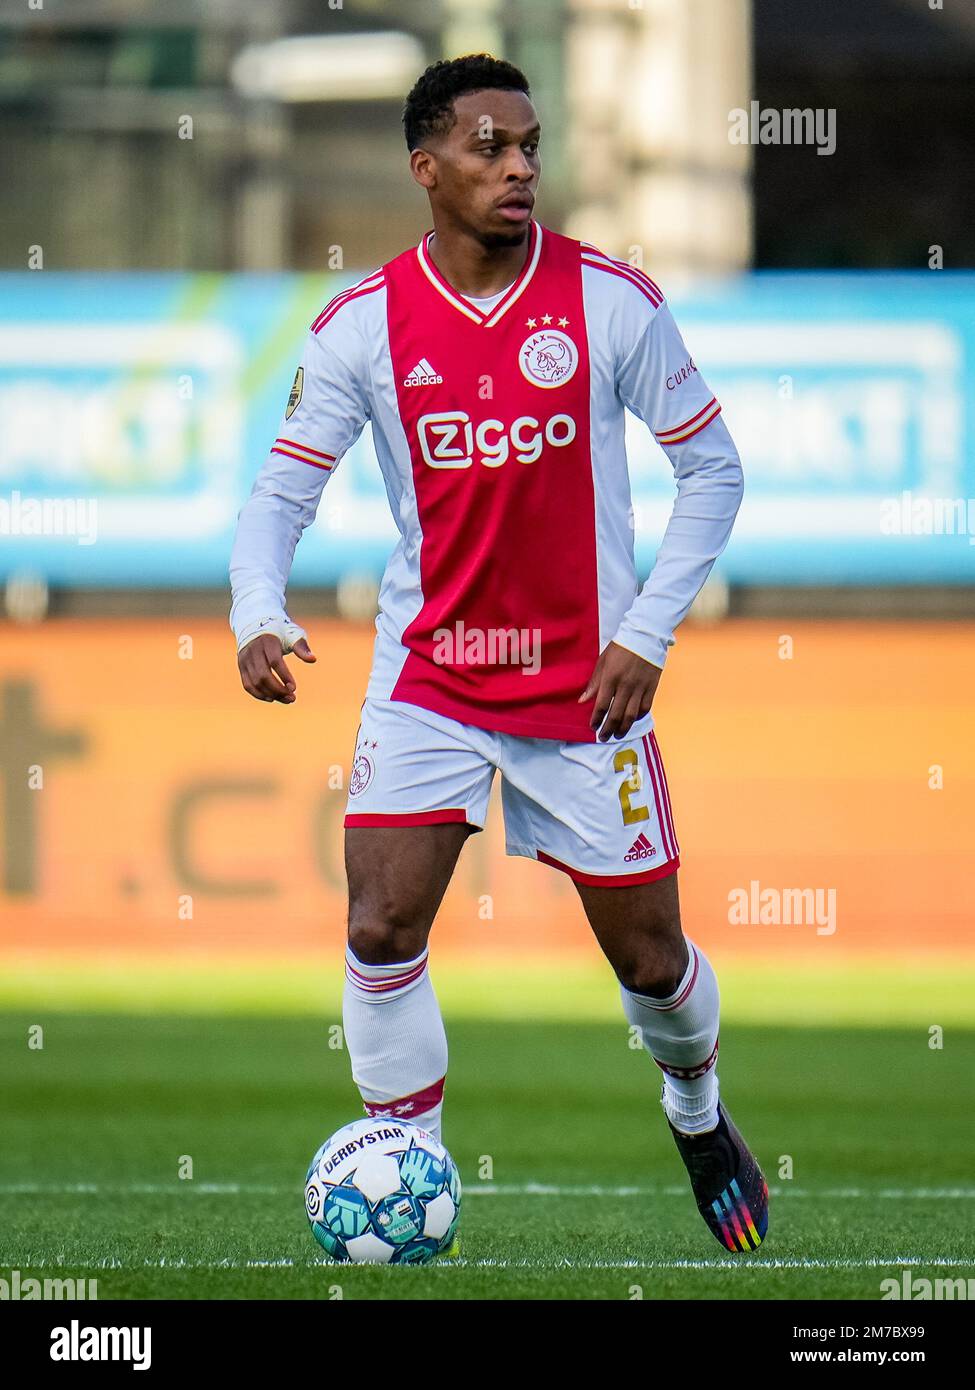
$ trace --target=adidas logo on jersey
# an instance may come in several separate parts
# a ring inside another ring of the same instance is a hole
[[[656,852],[655,848],[642,832],[634,842],[629,851],[624,857],[624,862],[631,862],[646,859],[654,856]]]
[[[437,373],[426,358],[420,360],[404,380],[404,387],[412,387],[424,385],[442,384],[444,378]]]

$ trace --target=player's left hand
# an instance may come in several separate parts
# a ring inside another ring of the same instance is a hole
[[[650,711],[662,669],[610,641],[599,656],[590,679],[578,702],[583,703],[596,697],[590,724],[591,729],[598,730],[598,741],[625,737],[633,723]]]

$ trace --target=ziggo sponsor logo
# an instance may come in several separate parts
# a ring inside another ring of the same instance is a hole
[[[537,461],[546,443],[557,449],[571,444],[576,437],[576,424],[570,415],[554,414],[543,426],[538,419],[527,415],[519,417],[509,426],[494,418],[482,421],[475,427],[467,412],[449,411],[422,415],[417,425],[419,443],[423,459],[431,467],[439,469],[462,469],[471,467],[476,459],[486,467],[500,467],[512,456],[520,463],[529,464]]]

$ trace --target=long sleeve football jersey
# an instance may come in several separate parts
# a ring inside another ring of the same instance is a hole
[[[231,561],[232,627],[241,645],[267,620],[282,620],[293,553],[303,529],[313,522],[324,487],[368,420],[399,538],[382,580],[368,696],[410,702],[477,726],[530,737],[592,742],[591,705],[577,704],[600,652],[612,640],[662,668],[677,628],[727,542],[742,496],[742,467],[717,403],[688,351],[659,287],[643,272],[532,221],[528,256],[518,278],[495,300],[476,301],[454,291],[428,255],[431,234],[331,301],[313,322],[279,432],[239,515]],[[650,577],[638,592],[624,429],[626,407],[646,423],[672,464],[678,493]],[[528,640],[533,660],[516,659]]]

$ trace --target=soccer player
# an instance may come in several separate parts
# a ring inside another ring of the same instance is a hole
[[[761,1170],[721,1103],[716,1075],[720,995],[708,957],[682,931],[677,892],[678,844],[651,708],[673,635],[728,539],[742,494],[742,469],[731,437],[657,286],[649,276],[596,248],[543,227],[532,215],[539,176],[539,122],[522,72],[482,53],[431,65],[410,92],[403,115],[412,176],[429,197],[433,226],[420,241],[330,301],[313,322],[277,438],[240,513],[231,563],[233,627],[243,688],[258,700],[294,703],[297,683],[283,656],[314,662],[306,634],[286,613],[285,591],[296,542],[314,517],[325,485],[369,420],[399,538],[381,584],[373,661],[356,742],[345,817],[349,920],[343,1017],[352,1070],[368,1114],[402,1116],[439,1135],[448,1054],[444,1026],[427,967],[430,929],[466,837],[483,828],[494,773],[501,771],[507,853],[535,858],[572,878],[599,944],[620,981],[623,1010],[663,1075],[661,1101],[705,1223],[727,1250],[750,1251],[767,1233],[767,1186]],[[637,591],[623,423],[626,406],[650,428],[674,471],[678,494],[652,571]]]

